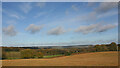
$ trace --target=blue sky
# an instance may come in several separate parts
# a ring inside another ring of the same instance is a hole
[[[2,22],[3,32],[3,45],[12,46],[33,46],[37,45],[41,46],[50,45],[59,45],[57,46],[63,45],[67,45],[78,44],[82,45],[93,44],[102,44],[106,43],[117,42],[118,36],[118,14],[117,3],[113,2],[68,2],[3,2],[2,5],[2,18],[3,24]]]

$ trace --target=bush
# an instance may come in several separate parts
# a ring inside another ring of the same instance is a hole
[[[65,55],[66,56],[68,56],[72,54],[70,52],[66,52]]]
[[[7,57],[6,52],[2,52],[2,59],[7,59]]]
[[[20,52],[6,52],[7,58],[8,59],[19,59],[20,57]]]
[[[110,46],[109,49],[111,51],[117,51],[117,44],[114,42],[113,42],[108,46]]]
[[[36,57],[39,58],[43,58],[43,53],[39,52],[37,52]]]
[[[35,52],[35,51],[31,49],[24,49],[26,50],[22,50],[21,53],[21,58],[25,58],[26,59],[30,58],[34,58],[35,54],[34,56]]]
[[[24,49],[26,50],[22,50],[21,53],[21,58],[27,58],[25,59],[32,58],[43,58],[43,53],[35,51],[36,50],[28,49]]]

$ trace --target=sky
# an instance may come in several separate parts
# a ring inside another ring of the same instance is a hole
[[[113,42],[118,42],[118,11],[117,2],[3,2],[2,5],[2,42],[3,46],[54,46],[73,45],[86,45],[105,44]]]

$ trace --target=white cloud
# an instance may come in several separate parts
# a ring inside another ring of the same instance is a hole
[[[42,8],[47,4],[44,2],[40,2],[35,5],[39,7]]]
[[[59,27],[61,26],[54,28],[48,31],[48,34],[51,35],[58,35],[62,34],[66,32],[63,27]]]
[[[34,34],[40,31],[41,30],[43,26],[40,25],[30,24],[25,30],[31,33],[32,34]]]
[[[104,2],[100,3],[100,4],[95,10],[96,13],[104,13],[112,9],[117,7],[118,5],[118,3],[116,2]]]
[[[103,32],[114,28],[118,25],[114,24],[116,25],[111,24],[107,24],[107,25],[100,26],[94,31],[97,32]]]
[[[19,19],[21,18],[17,15],[13,14],[12,14],[9,16]]]
[[[12,36],[16,36],[17,35],[17,31],[16,31],[14,26],[12,25],[7,26],[9,27],[3,28],[3,32],[5,35]]]
[[[114,16],[112,15],[117,15],[118,13],[118,11],[111,11],[104,13],[100,14],[93,11],[94,12],[89,13],[89,14],[82,17],[82,16],[79,18],[85,18],[81,20],[86,21],[94,21],[98,19],[109,17]]]
[[[101,14],[97,16],[98,19],[101,18],[109,17],[115,15],[119,14],[118,13],[118,11],[111,11],[113,12],[108,12]]]
[[[77,22],[91,22],[96,20],[97,19],[96,14],[97,13],[92,12],[94,13],[83,14],[85,15],[79,15],[75,17],[69,18],[67,22],[74,22],[72,23]],[[65,18],[65,20],[66,20],[66,19]]]
[[[97,33],[106,31],[114,28],[118,26],[115,24],[109,24],[105,25],[98,23],[96,24],[94,24],[85,26],[81,26],[75,30],[75,32],[79,32],[85,34],[97,32]]]
[[[12,11],[8,12],[7,10],[3,9],[2,12],[13,18],[20,19],[24,19],[25,17],[21,15],[14,11]]]
[[[103,2],[99,4],[98,7],[94,8],[94,10],[88,14],[80,17],[81,18],[85,18],[81,20],[86,21],[92,21],[93,20],[94,21],[101,18],[109,17],[115,15],[117,15],[117,11],[110,11],[113,9],[117,7],[118,5],[118,3],[114,2]],[[90,2],[92,3],[88,3],[89,6],[91,6],[95,4],[96,3]],[[116,10],[117,10],[117,9],[116,8]]]
[[[21,15],[17,14],[10,14],[10,18],[11,17],[18,19],[25,19],[25,17]]]
[[[80,32],[84,34],[87,34],[93,32],[95,28],[96,29],[99,25],[100,24],[91,24],[93,25],[81,26],[74,31],[76,32]]]
[[[32,8],[31,3],[24,3],[20,5],[20,9],[25,13],[28,13]]]

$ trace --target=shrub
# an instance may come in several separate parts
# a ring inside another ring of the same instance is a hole
[[[2,52],[2,59],[6,59],[7,57],[6,52]]]
[[[7,59],[19,59],[20,57],[20,52],[6,52]]]
[[[72,54],[70,52],[66,52],[65,55],[66,56],[68,56]]]
[[[95,48],[97,52],[103,51],[103,49],[101,45],[96,45]]]
[[[117,49],[117,44],[114,42],[113,42],[108,46],[110,46],[109,49],[111,51],[116,51]]]
[[[39,52],[37,52],[36,55],[37,58],[43,58],[43,53]]]
[[[22,50],[21,53],[21,58],[34,58],[36,52],[34,50],[30,49],[24,49],[26,50]]]
[[[21,58],[43,58],[43,53],[35,51],[36,50],[30,49],[24,49],[26,50],[22,50],[21,53]]]

